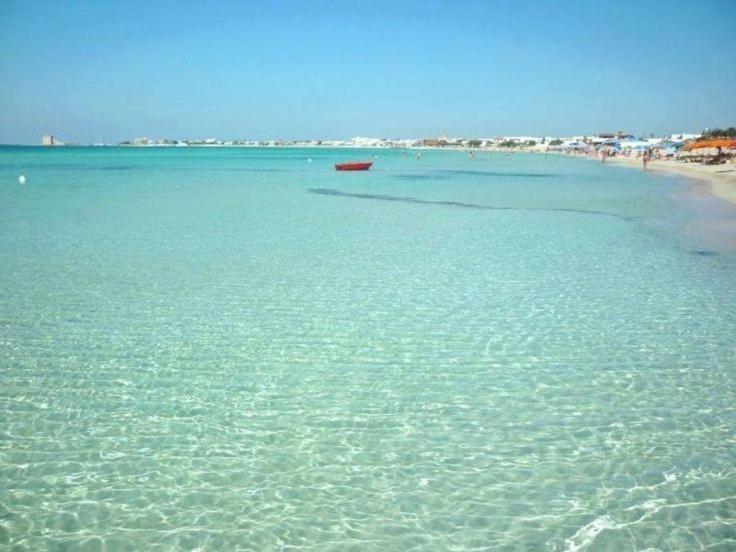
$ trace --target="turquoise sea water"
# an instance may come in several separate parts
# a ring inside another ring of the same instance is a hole
[[[0,148],[0,548],[14,550],[333,550],[735,550],[736,535],[736,253],[691,233],[699,213],[685,200],[686,182],[585,160],[539,156],[427,152],[418,160],[393,151],[246,149]],[[332,162],[378,154],[369,173],[335,173]]]

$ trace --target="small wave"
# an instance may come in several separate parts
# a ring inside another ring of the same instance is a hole
[[[480,176],[499,177],[524,178],[545,178],[554,177],[554,174],[540,173],[505,172],[500,172],[476,170],[441,170],[440,172],[447,174]]]
[[[407,181],[416,181],[439,180],[448,180],[451,178],[449,176],[436,174],[437,175],[417,174],[399,174],[395,175],[390,175],[395,179]]]

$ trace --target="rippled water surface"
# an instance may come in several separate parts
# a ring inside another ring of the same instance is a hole
[[[426,152],[420,160],[389,151],[245,149],[0,148],[0,549],[37,550],[241,549],[246,550],[736,550],[736,257],[731,249],[715,247],[690,233],[696,215],[678,199],[686,183],[619,167],[560,157],[481,154],[473,161],[460,152]],[[333,162],[378,154],[369,173],[335,173]]]

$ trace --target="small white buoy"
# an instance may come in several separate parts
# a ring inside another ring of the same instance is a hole
[[[308,158],[308,162],[311,163],[312,162],[312,158],[310,158],[312,157]]]
[[[22,174],[21,174],[18,179],[19,183],[22,185],[24,185],[26,182],[26,177]]]

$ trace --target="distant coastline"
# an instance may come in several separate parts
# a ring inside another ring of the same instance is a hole
[[[652,147],[662,143],[673,144],[680,144],[699,137],[701,133],[680,133],[657,137],[642,138],[626,132],[621,131],[613,133],[586,134],[565,136],[539,135],[498,135],[482,137],[449,137],[445,135],[429,137],[383,138],[360,136],[344,139],[223,139],[212,137],[204,139],[194,138],[177,139],[140,137],[128,139],[118,143],[95,143],[85,144],[63,141],[53,135],[42,136],[42,144],[49,147],[69,146],[120,146],[143,147],[336,147],[359,148],[392,148],[491,149],[496,148],[540,151],[573,149],[577,150],[608,145],[615,141],[624,141],[627,147]]]
[[[101,143],[83,144],[64,142],[51,135],[44,136],[41,147],[54,148],[99,147],[154,148],[289,148],[439,150],[479,152],[554,154],[565,154],[573,157],[600,158],[602,151],[616,144],[617,154],[606,156],[606,162],[634,168],[643,168],[642,157],[646,152],[656,152],[649,162],[647,170],[687,177],[706,182],[710,193],[736,206],[736,152],[729,154],[721,164],[706,164],[679,156],[679,150],[685,144],[699,138],[701,133],[679,133],[657,138],[639,138],[622,132],[616,133],[562,137],[546,136],[499,136],[491,138],[449,138],[445,136],[417,139],[413,138],[395,139],[360,137],[344,140],[221,140],[216,138],[183,140],[138,138],[114,144]]]

